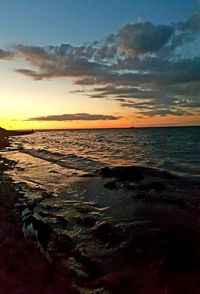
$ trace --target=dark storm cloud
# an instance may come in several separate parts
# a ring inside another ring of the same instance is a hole
[[[28,117],[27,121],[78,121],[82,120],[86,121],[105,120],[116,120],[120,118],[120,116],[106,115],[92,114],[82,113],[78,113],[76,114],[72,114],[54,115],[45,116],[29,118]]]
[[[17,69],[17,72],[37,80],[52,78],[68,77],[72,78],[77,90],[72,93],[82,93],[96,99],[112,99],[118,103],[124,108],[135,108],[133,110],[148,116],[161,115],[186,115],[199,108],[200,89],[199,85],[200,77],[200,56],[197,50],[192,54],[189,49],[193,42],[200,43],[199,37],[200,27],[200,15],[196,14],[185,21],[169,25],[156,25],[150,22],[146,22],[128,23],[121,28],[118,33],[109,35],[103,40],[90,43],[79,46],[74,46],[70,44],[62,44],[59,46],[51,46],[43,47],[20,45],[15,46],[14,50],[16,55],[25,59],[32,67]],[[77,87],[81,86],[81,92]]]

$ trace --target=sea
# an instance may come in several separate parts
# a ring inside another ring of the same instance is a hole
[[[188,177],[199,181],[200,177],[200,127],[161,127],[159,128],[100,129],[80,130],[38,131],[30,135],[14,137],[10,140],[11,146],[1,151],[0,155],[14,163],[6,172],[8,177],[12,179],[19,194],[19,203],[26,203],[36,202],[37,206],[34,211],[37,217],[51,224],[55,232],[68,235],[83,249],[89,246],[91,251],[104,250],[99,243],[91,238],[91,230],[101,222],[106,222],[117,224],[122,228],[151,220],[153,214],[154,218],[160,219],[161,215],[166,215],[167,205],[158,203],[153,205],[149,202],[139,201],[133,201],[133,190],[125,189],[110,190],[105,188],[105,184],[108,179],[103,179],[98,175],[98,171],[107,166],[130,166],[134,165],[168,171],[182,177]],[[177,187],[170,187],[171,194],[175,192]]]
[[[42,159],[46,161],[53,162],[63,167],[70,168],[87,172],[92,172],[106,166],[124,166],[135,165],[154,168],[164,170],[181,175],[195,177],[200,175],[200,126],[192,127],[169,127],[147,128],[111,129],[68,130],[54,131],[40,131],[28,136],[13,137],[12,142],[12,147],[25,150],[30,155]]]

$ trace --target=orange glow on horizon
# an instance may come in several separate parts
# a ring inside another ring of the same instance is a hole
[[[92,99],[79,93],[73,94],[70,92],[76,88],[71,81],[61,80],[51,81],[53,80],[34,81],[14,73],[12,66],[5,63],[1,70],[3,71],[4,77],[2,84],[0,96],[0,126],[9,130],[14,129],[22,130],[26,129],[67,129],[96,128],[118,128],[139,127],[178,125],[200,125],[200,115],[196,113],[186,116],[177,116],[167,115],[163,117],[159,116],[149,117],[140,115],[140,118],[135,110],[130,108],[121,108],[119,103],[110,99]],[[61,115],[66,113],[71,114],[81,113],[107,115],[120,116],[120,119],[112,120],[66,121],[26,121],[27,118],[52,115]]]
[[[129,114],[129,117],[121,118],[117,120],[106,121],[102,120],[94,121],[30,121],[16,120],[2,119],[0,121],[0,127],[8,129],[16,129],[20,130],[29,129],[79,129],[85,128],[87,129],[94,128],[118,128],[139,127],[164,126],[187,125],[200,125],[200,119],[199,115],[187,116],[171,116],[173,115],[162,117],[158,116],[154,117],[135,118]]]

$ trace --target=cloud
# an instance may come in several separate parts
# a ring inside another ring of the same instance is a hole
[[[41,79],[41,74],[39,74],[32,70],[26,69],[18,69],[15,71],[26,76],[28,76],[36,80],[41,80],[42,78]]]
[[[199,12],[197,13],[186,20],[187,21],[180,22],[177,24],[177,28],[183,31],[188,30],[190,30],[194,32],[194,33],[198,33],[200,30],[200,14]]]
[[[151,117],[159,115],[157,116],[159,116],[163,117],[168,115],[181,116],[191,115],[191,113],[190,112],[178,109],[173,110],[169,109],[156,109],[154,110],[146,111],[145,113],[146,115]],[[144,112],[142,112],[140,113],[144,115]]]
[[[132,55],[150,52],[155,52],[159,50],[168,42],[174,31],[174,29],[172,26],[162,25],[155,25],[150,22],[140,22],[133,24],[126,24],[120,31],[118,35],[118,44],[121,49],[128,55]]]
[[[16,55],[21,57],[26,60],[30,67],[17,69],[16,71],[35,80],[39,80],[53,78],[72,78],[77,90],[73,90],[73,94],[82,93],[84,98],[86,94],[93,99],[112,99],[123,108],[132,108],[139,113],[146,116],[161,115],[188,115],[199,108],[200,90],[199,84],[200,78],[200,56],[197,49],[191,50],[191,48],[197,48],[200,44],[199,36],[200,26],[200,14],[197,14],[184,21],[169,25],[158,25],[148,22],[126,23],[116,34],[112,34],[99,41],[90,42],[81,46],[74,46],[71,44],[63,44],[56,46],[50,46],[42,47],[38,46],[16,45],[13,49]]]
[[[3,50],[4,49],[0,49],[0,60],[8,60],[12,58],[12,56],[11,52]]]
[[[116,120],[122,117],[119,116],[107,115],[92,114],[82,113],[78,113],[76,114],[69,114],[57,115],[53,115],[37,117],[29,118],[25,120],[28,121],[77,121],[84,120],[82,121],[107,120]]]
[[[24,75],[26,75],[35,79],[53,78],[64,77],[84,77],[93,76],[91,77],[100,76],[105,76],[107,73],[109,68],[108,65],[98,63],[87,58],[91,55],[87,51],[88,47],[75,47],[68,45],[63,44],[59,47],[50,46],[44,49],[44,48],[33,46],[29,46],[21,45],[15,46],[16,53],[27,61],[36,68],[36,70],[22,69],[17,69],[16,71]]]

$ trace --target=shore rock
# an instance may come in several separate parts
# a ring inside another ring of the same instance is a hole
[[[103,177],[106,178],[116,178],[120,181],[132,180],[137,181],[141,181],[144,177],[143,173],[140,168],[134,167],[135,166],[130,166],[128,167],[117,167],[109,168],[111,167],[106,167],[101,170],[99,174]]]
[[[73,250],[75,247],[75,245],[72,239],[67,235],[62,234],[54,233],[51,242],[51,246],[50,244],[51,251],[61,253],[66,253],[66,254]]]
[[[165,188],[165,187],[164,183],[160,182],[152,182],[154,183],[145,184],[138,186],[138,189],[143,191],[154,190],[157,192],[160,192],[164,190]]]
[[[93,230],[93,234],[94,236],[102,241],[113,243],[120,243],[118,242],[122,241],[122,237],[119,231],[119,229],[109,223],[105,221],[101,221],[103,222],[98,222],[95,226]]]
[[[82,226],[89,227],[93,227],[96,223],[98,220],[98,218],[94,216],[87,216],[85,217],[77,217],[76,220],[77,223]]]
[[[65,217],[61,216],[56,216],[56,220],[64,227],[66,227],[68,225],[68,221]]]

